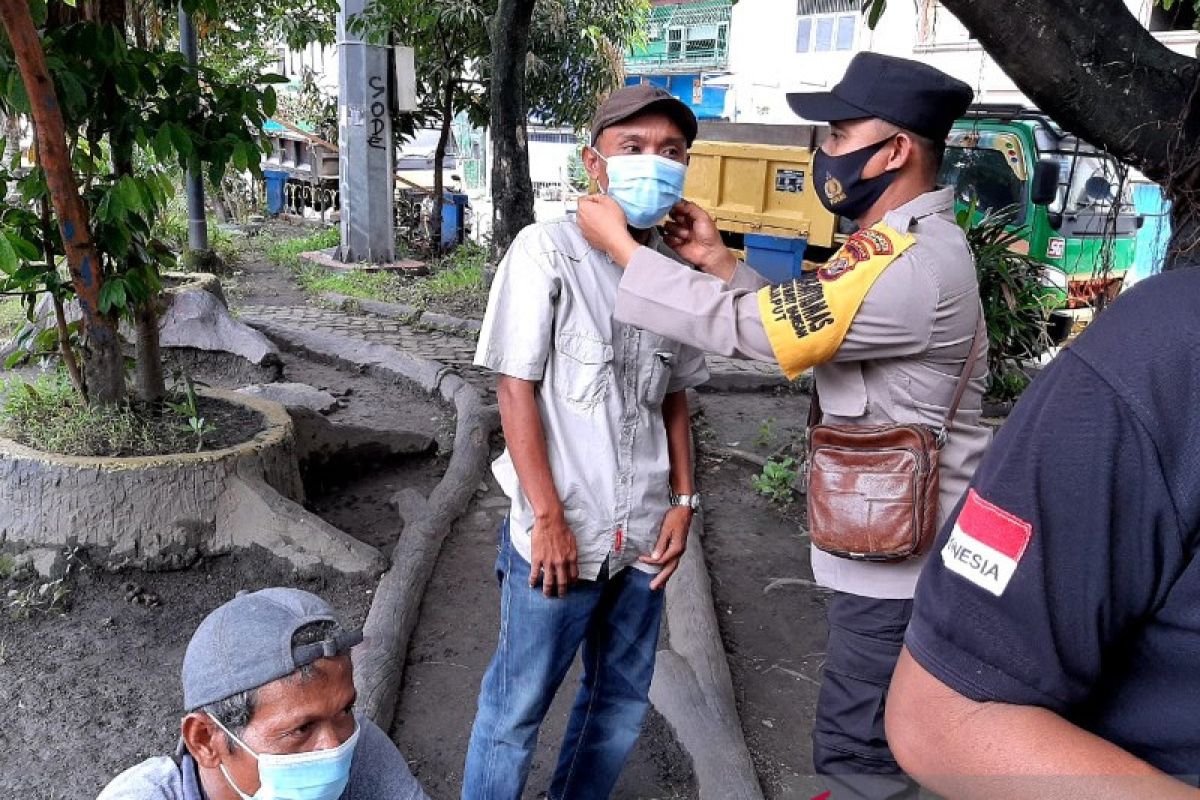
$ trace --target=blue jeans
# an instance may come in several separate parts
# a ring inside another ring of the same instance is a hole
[[[506,522],[501,527],[501,544],[496,569],[501,586],[500,632],[497,649],[482,682],[478,706],[467,755],[462,800],[519,800],[526,782],[541,723],[581,644],[583,649],[583,677],[569,721],[549,793],[550,800],[585,800],[608,797],[638,736],[649,703],[648,694],[654,667],[664,594],[648,587],[653,576],[629,568],[614,576],[574,583],[563,598],[548,598],[527,583],[531,566],[512,548]]]

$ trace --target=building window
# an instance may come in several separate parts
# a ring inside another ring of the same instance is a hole
[[[728,36],[728,26],[724,23],[718,24],[699,24],[686,27],[674,27],[667,30],[667,56],[672,59],[701,58],[711,58],[726,52]]]
[[[1197,29],[1197,9],[1190,0],[1175,0],[1169,10],[1164,10],[1158,1],[1152,4],[1148,27],[1151,32],[1190,31]]]
[[[797,16],[796,49],[797,53],[848,51],[853,49],[859,14],[859,0],[797,0]]]
[[[798,18],[797,29],[796,53],[847,51],[853,50],[857,25],[857,14],[806,16]]]

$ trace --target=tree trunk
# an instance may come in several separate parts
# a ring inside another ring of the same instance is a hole
[[[1131,164],[1164,187],[1173,207],[1172,251],[1175,263],[1200,260],[1200,98],[1200,63],[1160,44],[1119,0],[1098,0],[1083,4],[1068,0],[1014,0],[1010,3],[969,0],[943,0],[946,7],[967,27],[1004,71],[1031,100],[1065,128]]]
[[[56,294],[51,294],[58,333],[60,354],[74,388],[84,402],[88,402],[88,395],[86,385],[75,354],[62,300]]]
[[[145,10],[139,0],[130,0],[129,7],[129,16],[134,37],[135,45],[138,49],[147,49],[148,43],[147,20]]]
[[[0,0],[0,15],[30,99],[40,153],[52,202],[58,218],[72,280],[80,305],[89,351],[84,365],[91,402],[104,404],[119,402],[125,394],[122,352],[114,319],[99,312],[100,294],[103,283],[99,254],[90,237],[89,212],[79,192],[66,143],[65,126],[53,84],[47,70],[44,53],[25,0]]]
[[[534,222],[534,195],[530,176],[526,126],[529,111],[525,96],[525,72],[530,43],[530,30],[535,0],[500,0],[491,33],[492,47],[492,82],[490,119],[493,142],[493,249],[498,254],[506,250],[520,230]]]
[[[20,116],[14,112],[3,116],[3,131],[4,138],[3,165],[9,166],[19,154],[21,150],[21,144],[22,126]]]
[[[444,175],[442,167],[452,126],[453,104],[455,85],[454,80],[447,80],[444,85],[441,109],[442,115],[442,124],[438,142],[435,151],[435,166],[433,191],[434,203],[433,235],[432,240],[435,252],[441,252],[446,244],[442,238],[442,219],[444,200]]]
[[[157,298],[152,298],[135,309],[136,333],[136,392],[139,399],[147,403],[158,403],[166,397],[166,392],[160,342],[159,318]]]

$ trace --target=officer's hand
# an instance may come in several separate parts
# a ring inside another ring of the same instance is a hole
[[[606,195],[591,195],[580,198],[576,218],[584,236],[592,247],[605,253],[622,268],[626,267],[639,245],[629,232],[625,213],[613,199]]]
[[[639,560],[644,563],[663,568],[650,584],[652,591],[663,588],[679,566],[679,562],[685,552],[693,511],[690,507],[676,506],[669,509],[665,517],[658,540],[650,556],[642,556]]]
[[[579,578],[576,540],[564,516],[561,512],[547,520],[535,519],[532,531],[532,553],[529,586],[535,587],[540,576],[542,583],[542,592],[547,597],[564,597],[568,587]]]
[[[709,274],[728,282],[737,266],[737,259],[724,244],[714,221],[705,211],[695,204],[685,200],[672,207],[670,218],[664,225],[665,232],[664,241],[683,258]]]

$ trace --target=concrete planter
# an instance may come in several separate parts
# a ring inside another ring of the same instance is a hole
[[[44,453],[0,437],[0,543],[33,548],[84,547],[107,554],[108,562],[155,566],[257,544],[290,560],[298,567],[311,568],[323,565],[345,572],[368,572],[380,568],[381,554],[305,511],[292,421],[285,409],[274,402],[226,391],[204,390],[204,394],[250,408],[262,414],[265,428],[247,442],[220,451],[137,458],[74,457]]]

